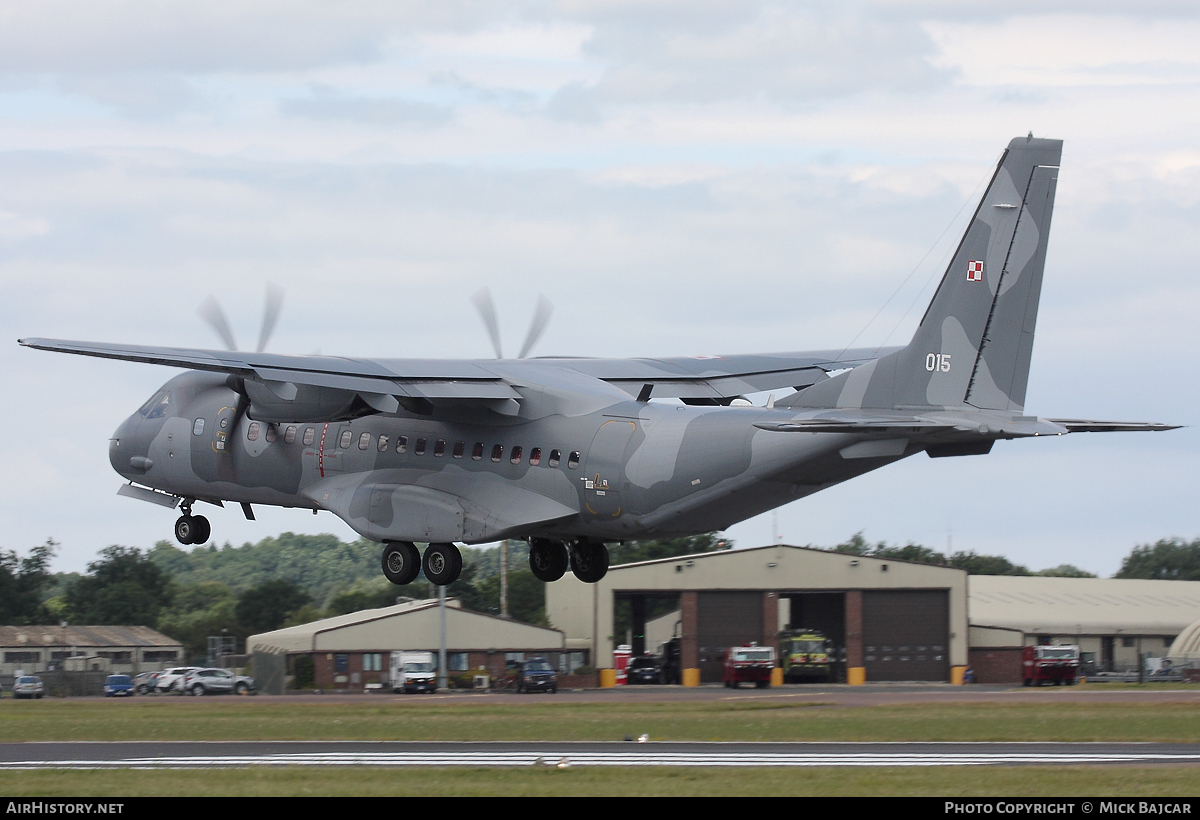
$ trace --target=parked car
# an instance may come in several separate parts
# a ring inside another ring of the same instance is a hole
[[[13,686],[13,695],[15,699],[19,699],[42,698],[44,694],[44,684],[40,677],[34,676],[21,676],[16,679]]]
[[[158,671],[153,672],[142,672],[135,676],[132,681],[136,694],[145,695],[155,691],[157,680],[162,673]]]
[[[626,672],[626,681],[628,685],[641,684],[659,684],[663,682],[660,662],[656,656],[648,655],[642,655],[630,659]]]
[[[531,658],[523,662],[521,676],[518,682],[517,691],[521,693],[536,691],[548,691],[552,693],[557,693],[557,674],[555,670],[545,658]]]
[[[216,668],[198,668],[188,673],[184,679],[182,686],[184,691],[194,696],[202,696],[208,694],[233,694],[244,695],[254,693],[256,689],[254,678],[236,675],[229,670]]]
[[[167,692],[180,687],[185,676],[190,672],[200,668],[189,666],[187,667],[178,667],[165,670],[161,672],[155,682],[155,690],[159,692]]]
[[[130,675],[117,674],[108,676],[103,687],[105,697],[130,697],[134,695],[134,686]]]

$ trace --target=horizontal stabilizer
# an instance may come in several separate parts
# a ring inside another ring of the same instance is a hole
[[[1063,419],[1048,419],[1052,423],[1062,426],[1070,433],[1083,432],[1120,432],[1161,431],[1178,429],[1183,425],[1169,425],[1157,423],[1109,421]]]

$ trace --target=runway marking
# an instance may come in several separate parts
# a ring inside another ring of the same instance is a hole
[[[0,763],[0,769],[17,770],[27,769],[190,768],[264,766],[525,766],[565,764],[571,766],[638,766],[797,767],[826,766],[859,767],[902,766],[1063,765],[1153,762],[1199,763],[1200,754],[1119,753],[1115,754],[1083,753],[1057,754],[1033,753],[997,754],[752,754],[653,752],[577,752],[565,754],[552,750],[541,754],[533,752],[432,752],[328,753],[146,757],[111,760],[12,761]]]

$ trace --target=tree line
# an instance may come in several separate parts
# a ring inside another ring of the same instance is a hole
[[[184,551],[164,540],[148,551],[116,545],[103,549],[83,574],[48,571],[59,544],[50,539],[24,556],[0,549],[0,624],[25,625],[61,623],[150,626],[184,644],[189,657],[205,654],[208,636],[226,634],[239,638],[332,616],[395,604],[401,600],[434,597],[437,591],[422,579],[400,589],[388,583],[379,572],[379,545],[369,541],[340,542],[335,536],[285,534],[240,547],[207,545]],[[842,544],[821,549],[860,556],[917,562],[963,569],[972,574],[1096,577],[1069,564],[1034,572],[1003,557],[961,551],[947,554],[913,543],[902,546],[868,542],[859,532]],[[1114,577],[1175,580],[1200,580],[1200,540],[1173,538],[1133,548]],[[463,547],[464,568],[459,580],[447,588],[447,596],[458,598],[466,609],[491,615],[501,615],[500,546],[484,548]],[[507,542],[507,617],[550,627],[545,610],[545,586],[528,571],[528,547],[522,542]],[[634,541],[609,547],[613,565],[730,549],[733,542],[716,533],[684,538]]]

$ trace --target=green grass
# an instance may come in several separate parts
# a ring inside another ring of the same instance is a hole
[[[645,733],[653,740],[772,741],[1133,741],[1200,742],[1200,704],[926,703],[901,706],[860,706],[740,700],[643,704],[614,702],[579,704],[541,701],[465,703],[413,698],[364,698],[359,702],[284,702],[261,697],[242,699],[142,698],[118,702],[94,700],[0,701],[0,742],[112,740],[613,740]],[[529,768],[256,767],[214,770],[0,771],[0,793],[10,797],[259,796],[485,795],[504,796],[720,796],[769,794],[811,796],[1096,796],[1159,797],[1195,795],[1198,769],[1190,765],[1150,767],[1098,766],[795,768],[573,767],[564,771]]]
[[[263,697],[243,699],[144,698],[118,702],[95,700],[0,701],[0,742],[108,740],[620,740],[626,735],[648,734],[653,740],[744,741],[1141,741],[1200,742],[1200,703],[1040,703],[916,704],[899,706],[845,707],[799,702],[757,702],[742,700],[645,704],[614,702],[576,704],[535,701],[523,703],[446,703],[431,699],[363,699],[360,703],[282,702]]]
[[[523,768],[369,768],[260,767],[215,771],[189,770],[20,771],[0,773],[0,791],[8,800],[29,797],[72,797],[119,798],[141,796],[504,796],[637,796],[684,797],[790,795],[811,797],[884,796],[992,797],[1195,797],[1197,768],[1119,766],[1085,767],[981,767],[779,768],[574,767],[566,770]]]

